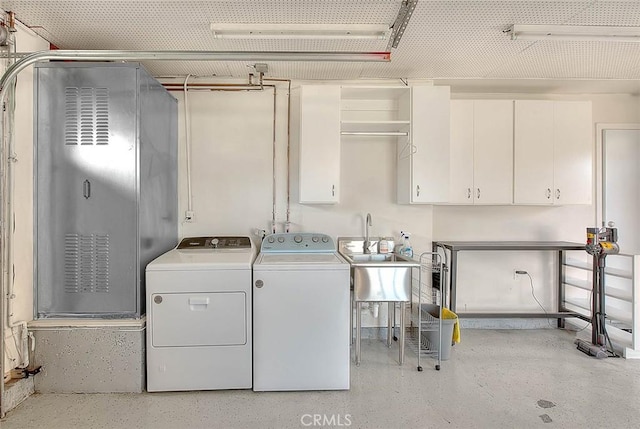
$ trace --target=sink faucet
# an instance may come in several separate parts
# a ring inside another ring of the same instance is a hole
[[[363,245],[363,251],[366,255],[371,253],[371,248],[370,250],[371,243],[369,239],[369,226],[373,226],[372,225],[371,213],[367,213],[366,217],[365,226],[365,239]]]

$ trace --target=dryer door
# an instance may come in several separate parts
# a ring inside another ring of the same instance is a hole
[[[152,315],[151,324],[152,346],[157,347],[171,347],[244,345],[247,341],[246,292],[216,292],[214,293],[160,293],[152,294],[150,298]]]

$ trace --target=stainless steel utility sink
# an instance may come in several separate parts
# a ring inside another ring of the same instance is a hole
[[[392,326],[395,326],[395,303],[400,302],[399,357],[400,366],[404,361],[405,317],[406,302],[411,301],[412,279],[412,268],[419,267],[419,263],[409,258],[396,254],[377,254],[379,238],[373,237],[361,238],[357,237],[347,238],[338,238],[338,249],[341,255],[350,263],[353,292],[353,299],[356,309],[355,313],[356,317],[355,326],[356,330],[355,351],[356,364],[360,365],[361,346],[361,318],[363,301],[389,302],[389,310],[387,338],[387,343],[390,348],[392,342]],[[372,253],[365,253],[365,240],[367,244],[367,250]]]
[[[409,258],[396,254],[368,254],[353,252],[354,249],[363,248],[357,243],[362,243],[365,239],[353,239],[339,239],[339,248],[341,255],[351,264],[351,274],[354,293],[354,301],[411,301],[411,268],[419,267],[419,263]]]
[[[411,260],[403,256],[396,254],[352,254],[350,255],[343,255],[352,265],[361,263],[362,262],[382,262],[386,265],[388,265],[387,262],[411,262]]]

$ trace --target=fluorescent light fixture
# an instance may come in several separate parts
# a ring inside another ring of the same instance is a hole
[[[511,36],[512,40],[547,40],[570,41],[591,41],[640,42],[640,27],[608,26],[587,26],[565,25],[542,25],[514,24],[511,30]]]
[[[247,24],[212,23],[210,27],[215,39],[222,39],[386,39],[390,31],[388,25],[368,24]]]

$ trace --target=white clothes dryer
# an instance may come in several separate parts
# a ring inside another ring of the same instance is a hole
[[[146,268],[147,351],[147,391],[159,391],[207,390],[222,389],[246,389],[252,387],[252,264],[255,258],[255,248],[249,237],[219,236],[186,238],[174,249],[162,255],[148,264]]]

